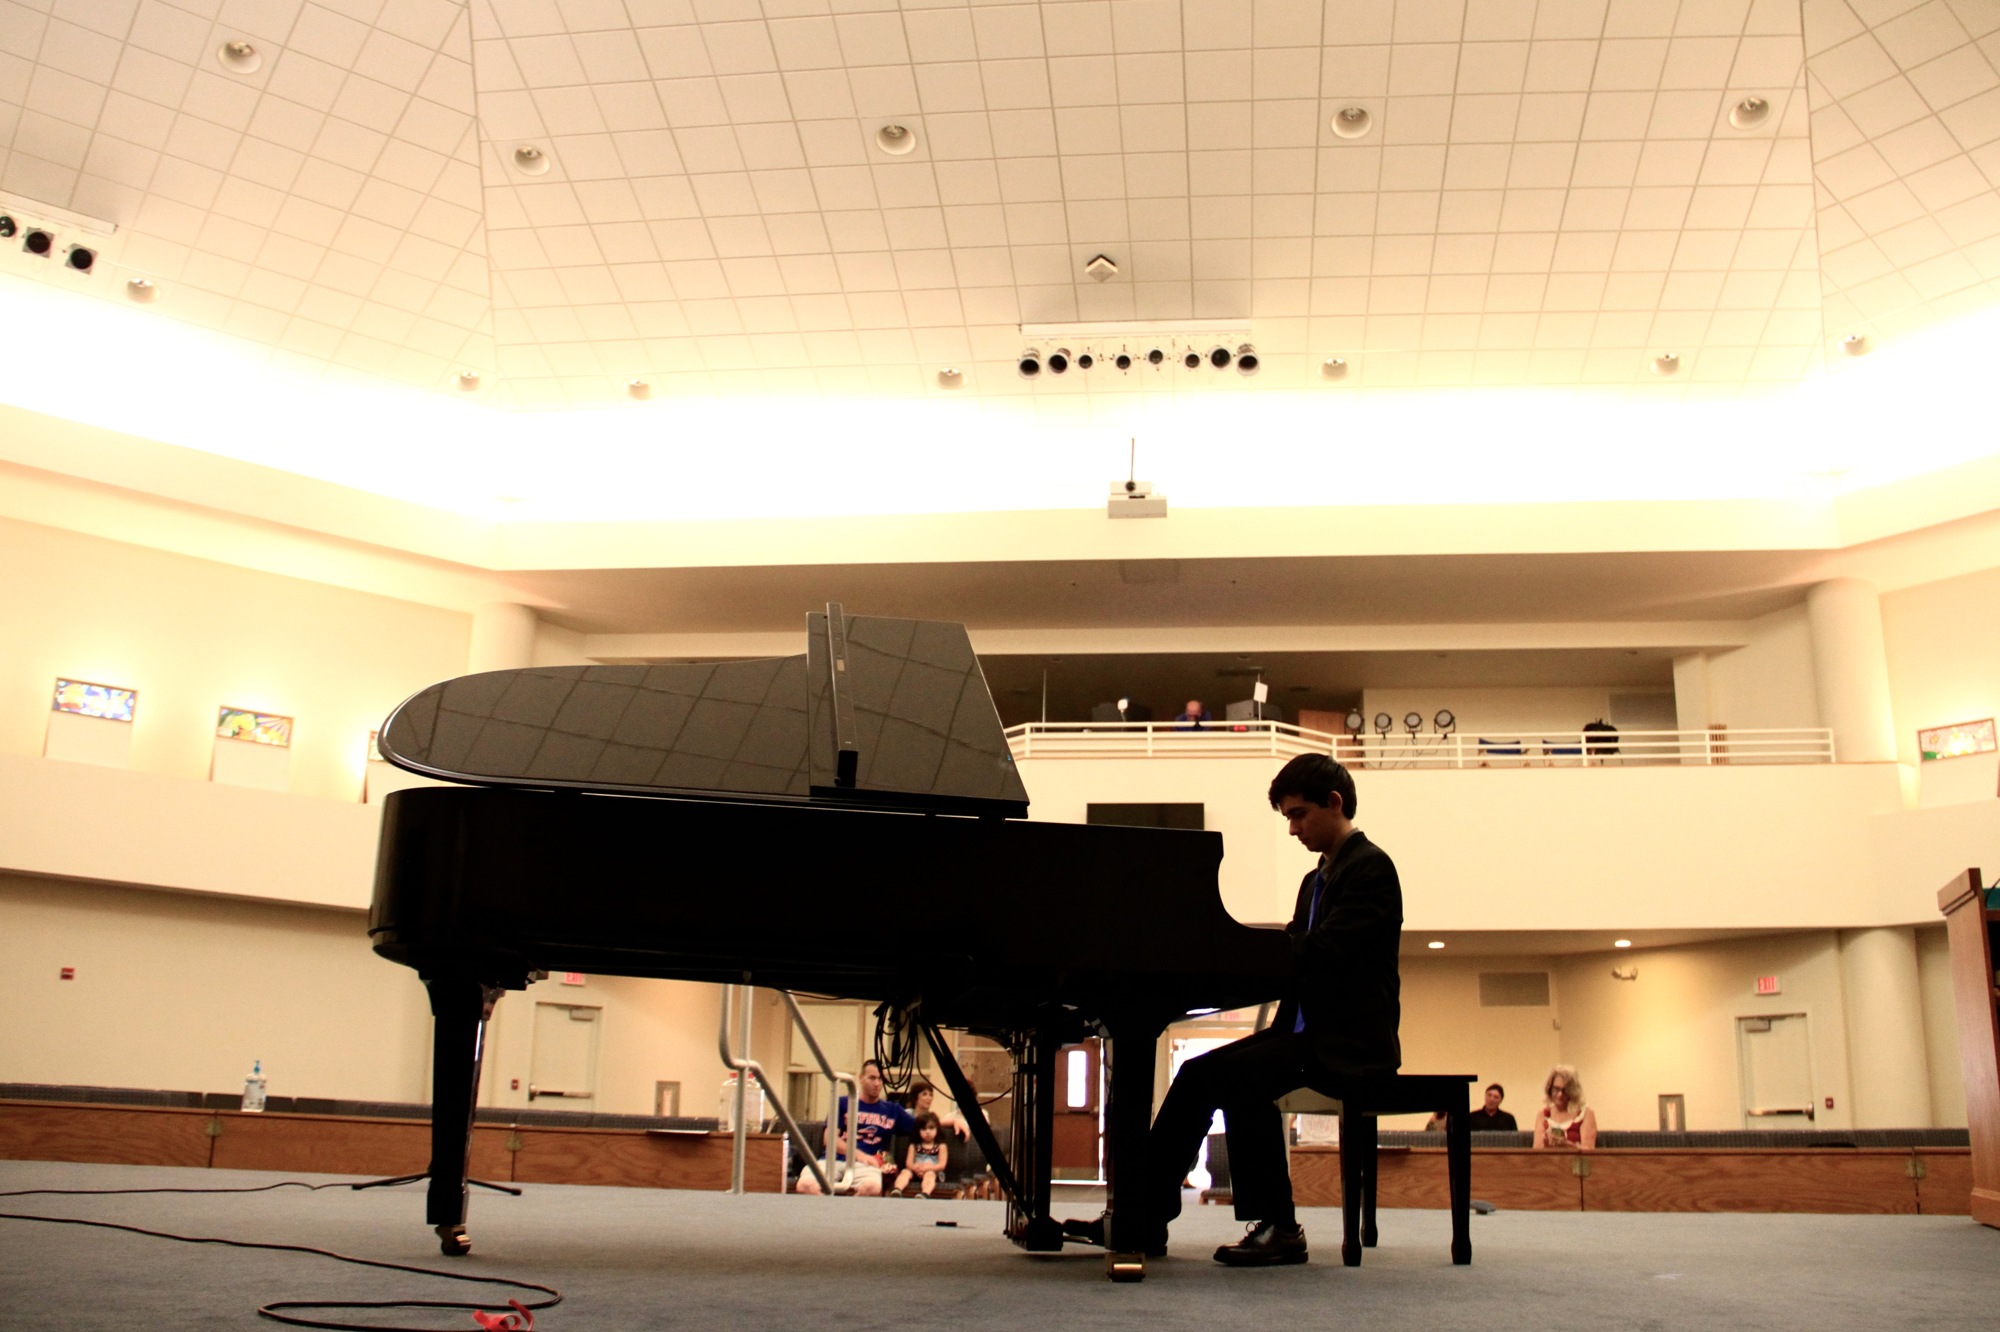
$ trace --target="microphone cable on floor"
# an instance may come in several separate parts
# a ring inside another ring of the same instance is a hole
[[[211,1244],[234,1248],[294,1253],[323,1257],[354,1265],[465,1282],[507,1287],[548,1297],[526,1303],[510,1298],[502,1309],[490,1303],[412,1300],[358,1301],[275,1301],[257,1308],[258,1316],[283,1324],[348,1332],[438,1332],[437,1328],[414,1328],[400,1325],[322,1321],[299,1316],[294,1311],[418,1309],[452,1309],[469,1311],[477,1325],[488,1332],[533,1332],[533,1313],[559,1304],[563,1296],[553,1287],[510,1278],[473,1275],[350,1256],[309,1246],[183,1235],[120,1223],[79,1218],[0,1212],[0,1219],[92,1227],[191,1244]],[[313,1191],[354,1187],[343,1182],[313,1184],[300,1181],[286,1181],[267,1185],[226,1188],[142,1188],[98,1190],[34,1189],[0,1192],[0,1198],[36,1196],[108,1196],[148,1194],[248,1194],[295,1187]]]

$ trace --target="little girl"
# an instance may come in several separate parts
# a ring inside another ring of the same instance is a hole
[[[916,1117],[915,1138],[906,1149],[903,1167],[896,1179],[892,1194],[905,1197],[913,1176],[920,1177],[920,1191],[925,1197],[933,1196],[939,1177],[946,1168],[949,1156],[949,1145],[940,1140],[940,1121],[934,1113],[926,1111]]]

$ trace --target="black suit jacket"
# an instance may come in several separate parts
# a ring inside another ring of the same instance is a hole
[[[1272,1025],[1281,1031],[1291,1030],[1301,1005],[1306,1015],[1306,1031],[1321,1062],[1336,1071],[1354,1073],[1392,1072],[1400,1066],[1400,981],[1398,961],[1402,908],[1399,878],[1391,858],[1356,829],[1342,843],[1326,868],[1327,882],[1317,919],[1309,930],[1315,873],[1308,873],[1302,881],[1291,922],[1285,927],[1295,946],[1295,997],[1282,1003]]]

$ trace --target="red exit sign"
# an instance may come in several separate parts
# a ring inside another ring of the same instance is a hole
[[[562,984],[570,986],[581,986],[585,984],[585,974],[578,972],[563,972],[560,978]]]
[[[1760,996],[1769,995],[1777,995],[1781,993],[1779,977],[1775,975],[1758,977],[1755,982],[1755,993]]]

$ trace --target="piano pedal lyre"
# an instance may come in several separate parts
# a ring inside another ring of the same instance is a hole
[[[440,1241],[440,1251],[445,1256],[467,1256],[471,1251],[471,1242],[463,1224],[446,1224],[436,1226],[435,1231]]]
[[[1111,1252],[1106,1255],[1105,1265],[1107,1278],[1115,1283],[1130,1283],[1143,1281],[1146,1274],[1146,1256],[1139,1252],[1124,1253],[1120,1252]]]

